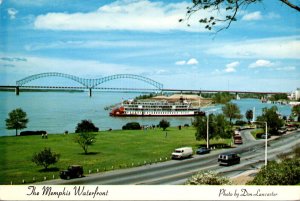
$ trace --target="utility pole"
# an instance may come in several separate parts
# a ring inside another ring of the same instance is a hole
[[[209,147],[209,114],[207,111],[207,150]]]

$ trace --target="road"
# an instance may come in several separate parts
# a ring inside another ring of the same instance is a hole
[[[243,145],[239,145],[235,148],[219,150],[213,150],[210,154],[204,155],[194,155],[192,158],[183,160],[175,160],[127,169],[118,170],[95,174],[87,175],[85,177],[77,179],[65,180],[58,179],[38,183],[36,184],[66,185],[70,184],[75,185],[84,185],[88,184],[95,185],[154,185],[161,184],[159,185],[170,184],[184,184],[186,180],[194,174],[201,170],[209,170],[214,171],[229,177],[235,176],[249,170],[257,169],[264,164],[265,139],[256,140],[251,136],[250,131],[246,130],[241,133],[245,142]],[[294,146],[300,143],[300,131],[296,131],[285,135],[279,138],[273,137],[268,140],[268,160],[275,159],[278,154],[291,151]],[[223,152],[235,152],[240,154],[241,158],[241,163],[233,166],[218,166],[217,159],[218,155]]]

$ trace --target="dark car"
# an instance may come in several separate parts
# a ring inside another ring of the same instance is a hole
[[[72,165],[70,166],[69,166],[67,170],[64,170],[60,172],[60,178],[64,179],[79,178],[83,176],[83,167],[80,165]]]
[[[206,154],[210,153],[211,150],[205,147],[202,147],[196,150],[196,154]]]
[[[240,163],[240,156],[238,154],[234,153],[222,153],[224,154],[220,154],[218,158],[218,161],[220,165],[231,165]]]

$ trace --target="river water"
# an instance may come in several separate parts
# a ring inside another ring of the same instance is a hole
[[[12,109],[21,108],[26,112],[29,119],[26,130],[45,130],[49,133],[64,133],[65,131],[74,132],[77,125],[81,120],[86,119],[92,120],[93,123],[102,130],[115,129],[120,129],[128,122],[136,121],[143,125],[157,125],[162,118],[163,117],[128,117],[124,118],[116,117],[110,117],[109,114],[110,111],[103,108],[120,102],[124,99],[133,98],[140,94],[134,93],[98,92],[93,92],[93,97],[89,97],[87,92],[21,92],[19,96],[17,96],[12,92],[0,92],[0,136],[15,135],[15,130],[7,130],[5,124],[5,119],[8,118],[8,114]],[[272,107],[275,104],[263,103],[256,99],[242,99],[232,101],[239,106],[242,114],[244,115],[247,110],[255,108],[255,114],[260,115],[263,107]],[[166,120],[170,121],[172,127],[185,124],[191,124],[192,117],[167,117]],[[276,105],[282,115],[290,116],[291,108],[287,105]],[[201,109],[213,113],[220,113],[222,105],[218,105]]]

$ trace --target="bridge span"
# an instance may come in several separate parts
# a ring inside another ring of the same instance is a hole
[[[276,94],[288,94],[288,92],[284,92],[266,91],[257,91],[233,90],[214,90],[198,89],[200,90],[192,89],[193,90],[185,89],[169,89],[165,88],[167,89],[162,89],[162,91],[171,92],[189,93],[199,93],[197,94],[206,93],[214,93],[225,92],[237,94],[259,94],[263,95]]]
[[[218,90],[196,89],[180,89],[164,88],[163,84],[146,77],[138,75],[130,74],[118,74],[99,78],[95,79],[90,79],[82,78],[72,75],[62,73],[54,72],[48,72],[46,73],[42,73],[29,76],[17,81],[15,86],[0,86],[0,89],[15,89],[16,96],[20,94],[20,89],[56,89],[69,90],[73,89],[78,90],[89,90],[89,95],[92,96],[92,89],[110,91],[117,91],[150,92],[158,92],[156,93],[165,92],[192,93],[196,93],[201,95],[201,93],[213,93],[224,92],[233,93],[237,95],[240,94],[259,94],[263,95],[274,94],[288,94],[288,92],[261,91],[233,90]],[[75,81],[81,84],[83,86],[46,86],[28,85],[31,81],[44,78],[46,77],[60,77]],[[116,79],[132,79],[141,81],[150,85],[153,88],[140,88],[134,87],[130,88],[114,87],[101,87],[100,85],[104,83]]]
[[[238,94],[259,94],[263,95],[284,94],[288,94],[288,92],[262,91],[252,91],[230,90],[212,90],[198,89],[200,90],[192,89],[176,89],[164,88],[159,90],[148,88],[133,88],[111,87],[95,87],[92,89],[102,91],[110,91],[131,92],[143,92],[148,93],[152,92],[157,93],[171,92],[178,93],[189,93],[202,95],[200,94],[205,93],[214,93],[225,92],[229,93],[234,94],[238,97]],[[83,87],[67,86],[22,86],[2,85],[1,87],[0,85],[0,90],[5,89],[16,90],[16,95],[19,95],[21,89],[48,89],[53,90],[51,89],[66,90],[89,90],[89,95],[92,96],[91,91],[91,89],[87,89],[86,87],[82,86]]]
[[[29,76],[17,81],[15,90],[17,95],[20,93],[20,87],[27,88],[54,88],[58,88],[62,89],[65,88],[88,89],[89,91],[90,96],[92,96],[92,89],[96,89],[98,85],[100,85],[106,82],[117,79],[133,79],[141,81],[146,83],[150,85],[156,89],[157,90],[162,90],[163,86],[164,85],[151,79],[143,76],[131,74],[117,74],[109,76],[93,79],[88,79],[68,74],[55,72],[45,72],[47,73],[42,73]],[[24,85],[34,80],[40,79],[46,77],[60,77],[72,80],[81,84],[84,87],[68,87],[46,86],[48,87],[42,86],[28,86]]]

